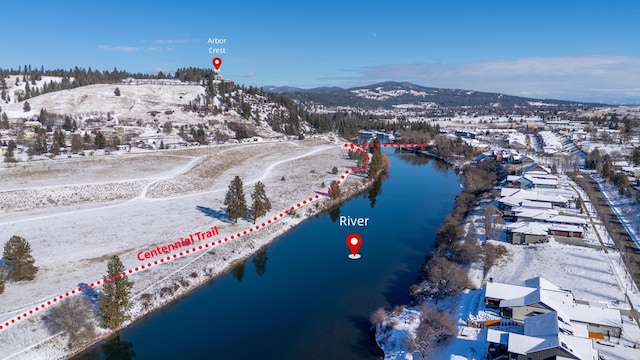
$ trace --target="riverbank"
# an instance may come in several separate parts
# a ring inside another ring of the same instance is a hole
[[[258,231],[254,231],[243,237],[215,247],[211,250],[176,259],[158,268],[168,268],[161,274],[148,274],[154,276],[132,277],[137,286],[134,290],[134,306],[131,310],[132,320],[124,326],[128,326],[157,310],[185,296],[203,284],[209,283],[212,279],[224,273],[280,236],[309,218],[314,216],[323,210],[322,204],[327,203],[327,198],[320,197],[307,202],[288,214]],[[68,357],[82,350],[76,349],[72,352],[68,350],[63,337],[56,336],[38,344],[24,352],[13,352],[14,358],[59,358]],[[343,196],[339,201],[344,201],[367,190],[373,182],[361,176],[349,174],[342,182]],[[293,172],[289,172],[286,176],[287,181],[291,179],[297,181],[303,171],[310,171],[308,166]],[[83,349],[110,336],[110,332],[101,330],[101,335],[89,344],[84,345]],[[220,238],[238,232],[233,224],[225,224],[234,232],[220,230]],[[315,162],[314,168],[332,163],[338,164],[345,159],[330,159],[322,161],[324,165]],[[341,175],[328,172],[326,176],[339,179]],[[314,181],[314,185],[306,184],[308,189],[319,186]],[[272,212],[268,215],[279,217],[279,213]],[[278,182],[281,176],[276,175]],[[349,169],[353,165],[346,165]],[[318,173],[312,169],[311,173]],[[247,226],[248,222],[242,221]],[[330,181],[324,181],[327,185]],[[286,191],[286,185],[282,190]],[[265,221],[270,217],[264,217]]]
[[[385,359],[397,359],[409,356],[414,359],[421,359],[430,357],[444,344],[457,335],[456,321],[462,292],[475,286],[470,280],[471,275],[482,269],[483,265],[481,255],[495,252],[492,244],[481,246],[473,222],[469,226],[468,221],[473,218],[470,213],[481,200],[490,197],[497,180],[495,164],[484,164],[478,167],[468,167],[464,169],[463,191],[457,195],[453,208],[436,232],[433,254],[426,256],[424,264],[418,274],[418,282],[411,287],[410,292],[414,302],[409,306],[398,306],[390,311],[380,309],[372,315],[371,322],[376,328],[376,341],[385,353]],[[459,240],[464,237],[464,241]]]

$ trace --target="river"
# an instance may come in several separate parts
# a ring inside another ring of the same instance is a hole
[[[118,337],[94,346],[76,359],[377,359],[382,355],[370,334],[369,315],[379,307],[389,308],[409,302],[408,291],[426,254],[432,251],[435,230],[449,212],[460,189],[458,176],[442,162],[384,149],[391,160],[391,167],[385,179],[371,191],[346,202],[337,210],[319,215],[306,221],[277,239],[246,262],[181,299],[122,330]],[[362,235],[361,259],[349,260],[345,239],[352,231]],[[339,227],[339,216],[370,218],[366,227]]]

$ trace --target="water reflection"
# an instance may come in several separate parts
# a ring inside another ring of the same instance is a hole
[[[434,159],[428,156],[409,153],[403,152],[400,150],[396,149],[395,153],[401,156],[396,157],[404,162],[415,166],[428,164],[432,162],[435,170],[446,175],[450,169],[450,165],[443,161],[436,159]]]
[[[235,262],[231,269],[231,275],[239,281],[240,281],[244,278],[245,272],[245,259],[243,259],[243,260]]]
[[[267,255],[267,247],[265,246],[259,250],[256,254],[252,260],[252,262],[255,266],[256,272],[259,276],[262,276],[266,271],[266,266],[268,258]]]
[[[117,335],[105,343],[101,346],[104,356],[104,360],[129,360],[134,358],[136,354],[133,350],[133,344],[130,342],[120,340],[120,336],[118,333]]]
[[[337,206],[329,210],[330,220],[333,222],[339,221],[338,220],[340,216],[340,206]]]
[[[388,180],[390,175],[387,171],[383,171],[379,177],[375,180],[372,186],[372,187],[368,193],[367,198],[369,199],[371,208],[374,208],[377,200],[377,197],[382,194],[382,182]]]

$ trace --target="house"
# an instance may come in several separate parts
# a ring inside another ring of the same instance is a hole
[[[522,172],[540,171],[544,172],[548,174],[551,174],[551,170],[537,163],[532,163],[524,168]]]
[[[535,222],[518,222],[516,223],[507,225],[506,234],[507,241],[509,241],[513,244],[530,244],[534,243],[547,242],[549,237],[548,234],[548,225]]]
[[[548,230],[550,235],[554,237],[554,239],[560,240],[564,240],[581,239],[584,233],[584,229],[580,226],[560,224],[552,224]]]
[[[556,312],[552,312],[528,318],[524,323],[524,334],[512,333],[488,328],[487,339],[491,347],[496,345],[506,350],[506,358],[513,360],[535,360],[558,359],[599,360],[599,351],[595,348],[593,339],[575,336],[572,324]]]
[[[525,206],[530,207],[547,208],[548,205],[564,207],[568,206],[568,199],[563,196],[555,194],[544,194],[534,190],[530,190],[511,188],[501,188],[501,197],[498,201],[498,207],[506,217],[512,217],[514,208]]]
[[[557,176],[542,173],[541,175],[538,171],[535,172],[525,172],[520,180],[521,188],[526,189],[537,188],[556,189],[558,185],[558,180]]]
[[[519,322],[525,322],[530,318],[553,312],[557,313],[561,320],[573,327],[571,334],[585,338],[603,339],[607,337],[620,337],[622,333],[622,320],[619,310],[588,305],[576,302],[571,291],[562,289],[549,281],[541,277],[525,280],[524,286],[493,283],[488,283],[485,292],[485,303],[493,305],[498,304],[500,311],[500,316]]]
[[[525,203],[523,200],[523,206],[511,209],[518,222],[525,222],[546,221],[544,220],[560,215],[556,209],[552,209],[550,203],[539,202],[540,206],[536,205],[531,206],[531,203],[539,203],[537,202],[533,202]],[[546,205],[550,207],[541,207]]]

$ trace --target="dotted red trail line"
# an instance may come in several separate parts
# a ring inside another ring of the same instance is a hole
[[[321,198],[331,194],[332,190],[336,190],[337,186],[333,186],[320,194],[316,194],[301,201],[275,216],[257,225],[251,227],[245,230],[216,239],[203,245],[194,246],[190,249],[185,250],[167,256],[127,270],[115,275],[116,279],[146,270],[185,256],[193,254],[203,250],[206,251],[229,241],[238,239],[261,229],[275,223],[286,215]],[[22,313],[0,324],[0,331],[4,331],[11,326],[44,309],[52,305],[65,298],[79,294],[83,291],[103,285],[109,281],[113,281],[114,277],[103,277],[102,279],[98,279],[83,287],[74,288],[59,294],[51,299],[43,302],[29,310]],[[335,183],[339,185],[348,175],[362,170],[368,165],[369,157],[367,156],[365,161],[358,167],[352,167],[351,170],[346,170]],[[344,144],[344,148],[356,149],[356,151],[368,155],[364,148],[369,147],[373,148],[373,144],[368,145],[354,144]],[[421,144],[383,144],[383,147],[406,147],[421,146]],[[379,143],[377,147],[381,147]]]

